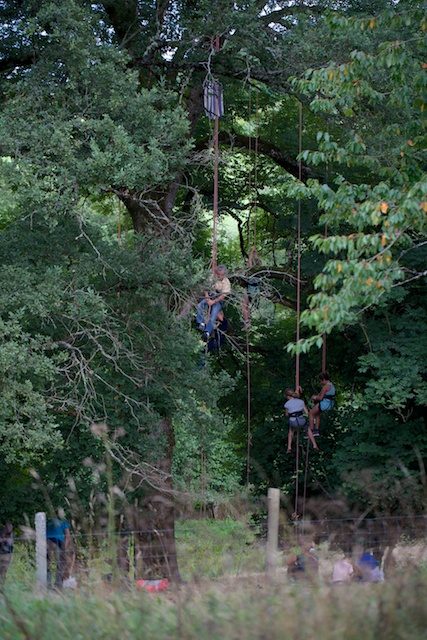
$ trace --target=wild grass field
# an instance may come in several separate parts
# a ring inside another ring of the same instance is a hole
[[[383,584],[351,583],[347,585],[332,585],[330,580],[333,555],[324,544],[318,551],[320,562],[319,581],[313,585],[292,582],[286,572],[286,552],[280,554],[278,570],[269,575],[264,572],[265,552],[264,543],[256,539],[254,530],[230,520],[223,522],[193,521],[178,531],[178,547],[183,584],[170,586],[166,591],[155,594],[137,590],[134,581],[112,584],[101,580],[103,567],[99,560],[80,580],[76,590],[49,591],[43,595],[36,591],[34,566],[28,554],[28,548],[19,545],[0,597],[0,639],[33,640],[99,640],[217,640],[284,640],[288,639],[315,640],[378,640],[419,640],[427,637],[427,565],[425,561],[425,543],[405,544],[399,549],[399,562],[394,564]]]

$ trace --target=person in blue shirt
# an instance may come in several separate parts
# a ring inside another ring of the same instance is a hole
[[[379,563],[372,553],[366,552],[363,553],[358,562],[359,567],[361,572],[362,580],[365,582],[384,582],[384,574],[379,565]]]
[[[309,424],[314,436],[318,436],[321,422],[321,413],[332,409],[335,404],[335,387],[330,378],[330,374],[326,371],[319,374],[319,380],[322,386],[321,391],[316,395],[312,396],[313,407],[309,410]]]
[[[47,551],[47,562],[48,584],[51,585],[52,581],[52,564],[56,563],[56,569],[54,586],[57,588],[62,588],[62,584],[65,576],[65,572],[67,565],[67,552],[71,545],[71,541],[70,526],[68,522],[58,517],[54,517],[47,520],[46,527]]]

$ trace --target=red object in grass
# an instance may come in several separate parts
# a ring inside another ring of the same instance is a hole
[[[141,590],[145,590],[152,593],[157,592],[163,591],[168,588],[169,584],[169,580],[165,578],[158,580],[137,580],[136,584],[137,588]]]

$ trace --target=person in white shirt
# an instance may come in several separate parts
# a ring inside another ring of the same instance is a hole
[[[355,570],[353,564],[348,556],[345,555],[342,559],[335,562],[333,566],[332,583],[334,584],[350,582],[355,574]]]

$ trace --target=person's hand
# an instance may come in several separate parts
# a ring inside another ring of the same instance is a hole
[[[209,307],[213,307],[212,306],[214,303],[214,301],[209,298],[206,299],[208,300],[206,300]]]

